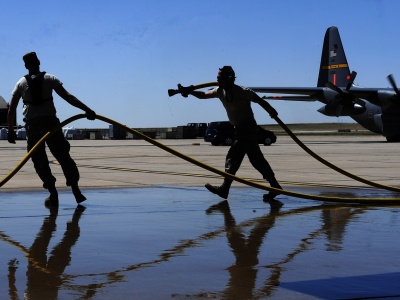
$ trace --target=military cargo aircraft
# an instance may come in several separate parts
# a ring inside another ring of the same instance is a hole
[[[272,99],[298,101],[319,101],[326,104],[317,111],[327,116],[349,116],[365,128],[375,133],[383,134],[388,142],[400,142],[400,93],[391,74],[387,77],[393,88],[366,88],[355,86],[354,81],[357,73],[350,70],[346,57],[339,33],[338,28],[333,26],[327,29],[324,39],[318,81],[316,87],[249,87],[258,93],[282,94],[278,96],[264,96],[265,99]]]

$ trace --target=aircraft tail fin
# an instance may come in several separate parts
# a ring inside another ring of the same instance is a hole
[[[328,81],[339,87],[345,87],[350,77],[350,71],[345,54],[344,50],[339,33],[338,28],[333,26],[327,29],[324,39],[318,80],[317,87],[324,87]]]

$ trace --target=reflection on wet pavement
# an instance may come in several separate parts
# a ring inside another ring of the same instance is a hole
[[[2,193],[3,204],[0,235],[1,271],[0,292],[12,299],[166,299],[197,299],[201,298],[224,299],[325,299],[381,297],[394,297],[400,295],[397,231],[399,224],[398,207],[347,205],[337,205],[282,197],[278,198],[286,204],[281,208],[272,208],[262,201],[262,191],[245,188],[234,188],[229,201],[221,201],[201,188],[181,188],[164,186],[152,188],[118,189],[85,191],[89,200],[83,205],[76,206],[69,192],[60,193],[60,209],[48,210],[42,206],[45,193]],[[379,193],[369,190],[348,190],[347,194],[359,197]]]

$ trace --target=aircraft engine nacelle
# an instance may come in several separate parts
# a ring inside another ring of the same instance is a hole
[[[323,100],[324,98],[323,102],[328,105],[337,105],[342,102],[342,97],[339,93],[328,88],[324,88],[323,91],[323,96],[324,94]]]
[[[379,91],[378,92],[378,97],[382,111],[387,112],[393,112],[393,109],[400,110],[400,100],[393,91],[387,91],[381,90]]]
[[[361,114],[365,112],[366,108],[358,104],[355,104],[351,106],[342,106],[338,104],[332,105],[328,104],[318,109],[318,113],[319,112],[327,116],[337,116],[335,117],[344,116],[349,116]]]

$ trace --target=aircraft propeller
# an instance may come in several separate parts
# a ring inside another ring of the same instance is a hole
[[[400,98],[400,91],[398,89],[393,76],[392,74],[391,74],[387,76],[388,81],[389,81],[393,88],[393,89],[395,92],[398,98],[399,96]]]
[[[338,93],[342,96],[342,102],[341,100],[338,106],[337,105],[336,114],[337,116],[341,115],[342,110],[345,105],[353,105],[357,103],[357,100],[352,93],[348,92],[353,84],[354,81],[357,74],[354,70],[351,74],[346,87],[345,90],[343,90],[337,86],[330,82],[328,82],[324,85],[330,89],[337,92]]]

